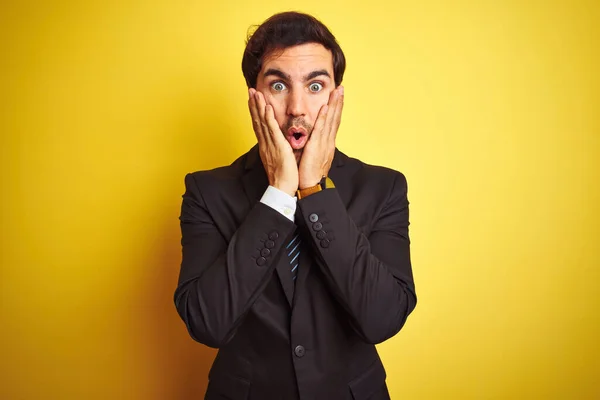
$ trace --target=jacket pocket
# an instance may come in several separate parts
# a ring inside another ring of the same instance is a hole
[[[216,376],[209,380],[209,382],[205,397],[205,400],[246,400],[248,397],[250,386],[250,382],[241,378],[225,375]]]
[[[379,360],[376,360],[366,371],[356,378],[352,380],[349,384],[350,389],[353,396],[354,400],[366,400],[377,391],[382,389],[385,385],[386,373],[383,366]]]

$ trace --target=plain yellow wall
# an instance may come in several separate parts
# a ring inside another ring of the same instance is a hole
[[[392,399],[599,399],[600,357],[600,242],[599,3],[595,1],[376,1],[351,3],[344,1],[71,1],[5,1],[0,5],[1,311],[0,399],[202,399],[214,351],[190,340],[172,302],[180,260],[178,216],[185,173],[229,163],[254,144],[240,64],[247,28],[276,12],[293,9],[314,13],[332,29],[347,55],[346,103],[337,146],[349,155],[404,171],[409,181],[413,261],[419,304],[401,334],[379,346],[387,371]]]

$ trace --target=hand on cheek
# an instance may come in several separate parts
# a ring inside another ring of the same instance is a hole
[[[299,188],[304,189],[318,184],[322,177],[328,175],[332,163],[335,150],[335,141],[338,129],[341,122],[341,115],[343,107],[343,100],[344,94],[343,87],[340,86],[331,92],[328,104],[322,106],[315,122],[312,134],[304,149],[299,168]]]
[[[269,184],[293,196],[298,186],[298,169],[293,151],[291,147],[284,137],[275,118],[273,107],[266,103],[264,94],[252,88],[249,91],[249,99],[248,103],[254,131],[258,141],[260,156],[268,178]]]

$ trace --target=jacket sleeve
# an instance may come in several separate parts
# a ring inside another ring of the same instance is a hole
[[[335,188],[327,189],[299,200],[298,205],[305,229],[303,230],[310,239],[317,262],[332,293],[348,314],[351,325],[365,342],[376,344],[394,336],[403,326],[408,316],[416,306],[416,296],[411,267],[408,230],[409,220],[406,178],[401,173],[395,173],[392,188],[386,201],[375,221],[368,237],[359,230],[347,212],[346,208]]]
[[[295,228],[294,223],[267,205],[258,202],[250,211],[230,240],[223,236],[216,224],[202,195],[202,185],[197,183],[198,174],[188,174],[185,178],[185,193],[183,197],[180,220],[182,239],[182,260],[178,284],[174,297],[176,308],[193,339],[210,347],[220,347],[230,340],[249,309],[266,286],[275,266],[275,261],[285,239]]]

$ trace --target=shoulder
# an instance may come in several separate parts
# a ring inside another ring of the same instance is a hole
[[[384,166],[366,163],[356,158],[346,156],[345,162],[352,174],[352,180],[355,185],[359,187],[371,190],[377,189],[378,192],[383,191],[389,194],[392,190],[396,191],[400,190],[405,192],[407,189],[407,180],[404,174],[397,170]]]
[[[211,186],[221,186],[230,183],[234,184],[237,183],[240,177],[244,172],[247,159],[250,152],[247,152],[239,157],[232,163],[230,165],[217,167],[212,169],[200,170],[186,174],[185,181],[186,186],[192,184],[200,188]]]

